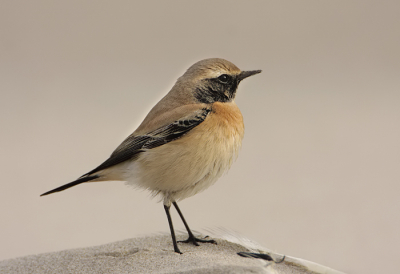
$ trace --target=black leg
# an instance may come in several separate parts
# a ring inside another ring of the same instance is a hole
[[[173,241],[174,251],[177,253],[182,254],[182,253],[179,249],[177,243],[173,226],[172,220],[170,214],[170,206],[168,206],[164,205],[165,212],[166,212],[170,229],[171,233],[172,241]]]
[[[212,243],[216,244],[216,241],[212,240],[208,240],[196,238],[191,231],[185,219],[178,206],[176,202],[173,202],[173,204],[182,220],[187,231],[189,236],[187,240],[183,241],[177,241],[179,242],[183,242],[185,243],[192,242],[194,245],[199,246],[198,242],[201,242]]]

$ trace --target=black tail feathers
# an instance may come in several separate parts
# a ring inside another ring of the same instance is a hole
[[[64,190],[82,183],[87,182],[98,178],[101,176],[96,175],[92,175],[94,176],[91,176],[80,178],[72,182],[59,187],[44,193],[39,196],[43,196],[57,192],[63,191]]]

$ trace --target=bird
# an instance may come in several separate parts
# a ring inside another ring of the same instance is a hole
[[[119,145],[107,160],[94,169],[80,177],[76,180],[44,193],[39,196],[43,196],[62,191],[82,183],[106,181],[123,181],[130,185],[149,190],[153,196],[158,196],[162,202],[167,216],[174,252],[182,254],[178,246],[177,242],[191,243],[198,246],[198,242],[216,243],[213,239],[196,238],[189,227],[177,203],[202,191],[214,184],[221,175],[226,172],[237,157],[244,135],[244,128],[243,117],[235,102],[235,98],[239,83],[245,78],[260,73],[261,70],[242,71],[232,63],[224,59],[218,58],[209,58],[197,62],[188,68],[184,74],[178,78],[171,90],[153,107],[138,128]],[[170,213],[171,204],[175,207],[188,233],[188,239],[184,241],[177,241]]]

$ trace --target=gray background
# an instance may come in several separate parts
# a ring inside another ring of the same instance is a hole
[[[62,1],[1,1],[0,14],[0,157],[1,175],[0,198],[0,259],[78,247],[92,246],[152,233],[169,232],[163,206],[150,199],[148,193],[131,189],[119,181],[82,185],[61,193],[39,198],[41,193],[71,181],[101,163],[125,137],[135,129],[153,105],[171,88],[175,81],[193,63],[204,58],[217,57],[225,58],[244,70],[262,69],[264,73],[248,79],[240,85],[236,101],[245,117],[246,133],[240,156],[228,174],[210,189],[179,204],[189,223],[195,229],[223,227],[236,231],[275,251],[317,262],[350,273],[395,273],[400,267],[399,252],[400,106],[400,1],[299,1]],[[183,227],[174,211],[175,226],[179,229]]]

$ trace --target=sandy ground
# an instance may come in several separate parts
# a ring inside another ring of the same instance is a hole
[[[238,252],[261,251],[222,239],[217,239],[218,244],[202,244],[197,247],[191,244],[179,244],[183,254],[178,254],[172,251],[170,235],[155,236],[131,239],[94,247],[66,250],[57,252],[34,255],[7,260],[0,262],[0,273],[7,273],[127,273],[323,273],[338,274],[341,273],[312,263],[289,257],[283,257],[277,254],[269,254],[272,261],[238,256]]]

